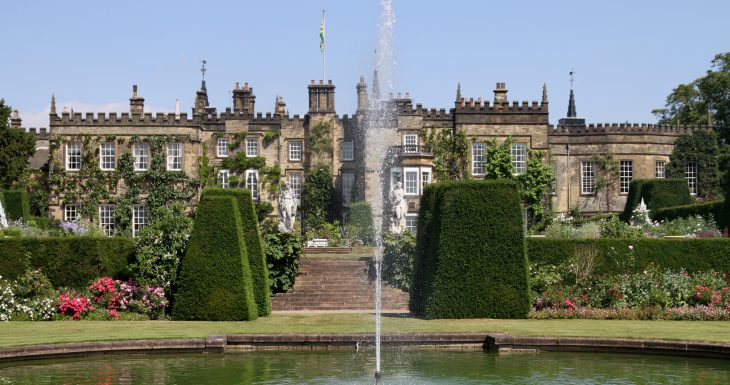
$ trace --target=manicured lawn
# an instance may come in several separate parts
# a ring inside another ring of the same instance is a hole
[[[373,333],[373,314],[355,313],[337,313],[333,314],[277,314],[250,322],[183,322],[161,321],[68,321],[46,322],[10,322],[0,323],[0,343],[1,347],[54,343],[130,339],[159,339],[205,337],[209,334],[260,333]],[[683,340],[730,342],[730,322],[657,321],[577,320],[494,320],[482,319],[460,320],[424,320],[397,315],[386,315],[383,319],[383,333],[475,332],[479,333],[500,332],[524,336],[570,336]]]

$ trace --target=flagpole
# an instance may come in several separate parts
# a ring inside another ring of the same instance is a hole
[[[323,80],[326,84],[327,79],[326,76],[326,41],[323,40],[322,53],[323,73]],[[324,36],[325,26],[325,10],[323,10],[322,19],[323,36]]]

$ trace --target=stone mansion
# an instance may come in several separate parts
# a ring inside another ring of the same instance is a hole
[[[145,111],[144,101],[134,85],[129,112],[86,114],[65,110],[58,114],[53,100],[47,129],[29,129],[37,136],[37,152],[31,161],[31,167],[50,169],[47,162],[56,163],[72,174],[81,169],[83,158],[80,137],[91,137],[100,170],[116,170],[123,152],[132,152],[135,172],[145,171],[150,166],[151,148],[141,138],[154,136],[170,138],[160,149],[165,152],[167,170],[181,171],[191,178],[199,178],[201,157],[206,157],[217,184],[227,188],[233,179],[252,191],[255,199],[278,205],[276,197],[264,188],[260,169],[251,168],[237,174],[222,167],[223,160],[243,151],[247,158],[262,157],[268,165],[279,165],[281,183],[288,183],[296,198],[300,197],[307,171],[322,164],[332,171],[344,210],[354,200],[372,201],[383,165],[368,150],[362,134],[363,121],[369,98],[378,91],[376,76],[370,88],[361,77],[356,86],[357,110],[353,116],[338,115],[335,108],[335,85],[330,81],[311,81],[308,86],[309,106],[306,115],[289,115],[283,98],[276,100],[274,112],[257,112],[253,89],[247,82],[232,89],[233,107],[220,112],[209,105],[205,80],[197,92],[191,114],[176,112],[155,114]],[[388,166],[389,180],[401,182],[408,205],[406,227],[413,228],[416,224],[419,197],[425,185],[432,182],[432,152],[421,141],[421,133],[433,127],[465,132],[471,140],[470,165],[472,176],[484,176],[484,157],[487,140],[513,138],[512,160],[517,172],[526,170],[528,149],[545,150],[556,174],[552,206],[555,212],[565,212],[576,207],[583,213],[594,213],[606,209],[602,194],[595,194],[596,166],[591,158],[594,154],[613,153],[620,166],[620,176],[608,206],[611,211],[623,211],[630,181],[636,178],[662,178],[677,136],[709,127],[670,126],[646,124],[586,124],[585,119],[576,116],[574,96],[571,90],[568,112],[556,125],[549,125],[549,102],[545,85],[539,101],[509,101],[506,83],[496,83],[492,99],[460,97],[447,109],[429,109],[414,103],[409,94],[390,96],[389,101],[398,113],[394,127],[378,140],[387,140],[389,152],[396,155],[397,161]],[[84,202],[72,201],[61,194],[50,194],[49,215],[56,220],[75,220]],[[114,230],[114,203],[99,204],[99,220],[105,230]],[[134,230],[147,223],[144,191],[132,211]],[[691,192],[696,188],[696,165],[687,164],[687,177]],[[21,122],[16,113],[10,124],[20,128]],[[120,195],[125,186],[119,185],[115,190]]]

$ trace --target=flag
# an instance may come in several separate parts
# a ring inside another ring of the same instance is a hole
[[[322,23],[321,21],[320,32],[320,49],[323,53],[324,52],[325,44],[325,17],[324,12],[323,10]]]

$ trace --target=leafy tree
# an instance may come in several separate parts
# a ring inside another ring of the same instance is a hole
[[[610,194],[614,189],[619,177],[619,163],[614,158],[614,153],[607,153],[605,154],[594,154],[591,159],[594,163],[596,167],[595,191],[596,197],[603,191],[606,207],[605,212],[610,211]]]
[[[468,166],[469,158],[469,140],[463,130],[453,135],[451,129],[439,129],[435,127],[430,128],[423,133],[423,140],[426,145],[431,147],[431,150],[434,156],[433,161],[433,174],[436,180],[440,181],[459,180],[470,179],[470,175]]]
[[[11,188],[14,182],[18,180],[23,174],[26,168],[29,158],[35,153],[35,136],[20,129],[10,127],[9,123],[9,119],[11,112],[11,108],[5,105],[5,101],[0,98],[0,187],[5,188]]]
[[[383,281],[390,285],[403,291],[408,292],[411,286],[414,262],[416,250],[416,238],[414,234],[406,230],[403,234],[385,234],[383,241],[383,252],[382,271]]]
[[[301,258],[303,254],[303,240],[301,236],[295,233],[280,232],[277,226],[277,222],[272,220],[267,220],[262,224],[261,228],[269,275],[270,292],[273,294],[286,292],[294,285],[299,269]]]
[[[722,139],[726,141],[730,140],[730,51],[716,55],[712,61],[711,69],[707,71],[705,75],[688,84],[680,84],[667,96],[665,107],[652,111],[659,119],[659,123],[666,124],[707,124],[709,118]]]
[[[372,209],[370,204],[365,201],[357,201],[359,202],[354,202],[349,205],[349,218],[348,223],[346,226],[348,236],[351,236],[351,241],[359,241],[366,246],[373,246],[375,243],[375,230],[373,222]]]
[[[512,162],[512,156],[511,152],[513,140],[510,136],[501,144],[497,144],[496,139],[487,142],[487,146],[485,152],[486,161],[484,162],[486,179],[514,179],[514,175],[516,174],[514,166]]]
[[[325,166],[321,166],[310,170],[306,176],[302,191],[302,206],[304,219],[305,231],[316,229],[320,227],[324,224],[335,219],[334,201],[336,198],[336,194],[334,190],[333,178],[329,168]]]
[[[691,134],[686,134],[679,137],[675,142],[675,146],[670,157],[670,162],[667,166],[666,170],[668,177],[675,178],[686,178],[686,164],[689,162],[696,162],[697,166],[697,196],[705,200],[711,200],[717,197],[719,193],[720,173],[718,159],[721,152],[718,143],[718,136],[715,132],[707,131],[695,131]]]

